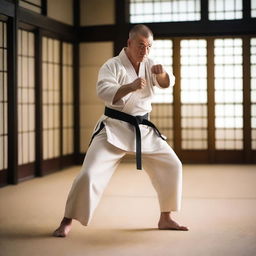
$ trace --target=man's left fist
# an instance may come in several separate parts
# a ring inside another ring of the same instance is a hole
[[[165,72],[163,66],[160,64],[156,64],[158,65],[153,65],[151,69],[152,73],[155,74],[161,74]]]

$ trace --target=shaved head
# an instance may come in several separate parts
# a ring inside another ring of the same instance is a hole
[[[130,30],[129,35],[129,39],[133,39],[137,37],[139,35],[140,35],[146,38],[152,37],[153,39],[153,34],[151,30],[146,26],[141,24],[137,25],[136,25]]]

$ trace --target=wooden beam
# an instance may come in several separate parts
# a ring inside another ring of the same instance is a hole
[[[124,46],[126,46],[128,37],[129,27],[129,1],[125,0],[115,0],[115,14],[116,20],[115,18],[116,26],[115,24],[116,30],[114,41],[114,55],[118,55]]]
[[[210,163],[214,163],[215,142],[215,101],[214,80],[214,39],[212,38],[208,38],[207,41],[207,103],[208,101],[207,108],[207,112],[208,134],[207,132],[208,138],[208,160]]]
[[[249,20],[237,20],[215,21],[174,22],[154,23],[149,23],[145,24],[153,31],[155,39],[156,38],[185,37],[192,36],[196,37],[201,36],[209,36],[250,35],[256,35],[256,19],[251,19]],[[125,35],[126,40],[127,38],[128,32],[131,27],[136,24],[124,24],[121,26],[109,25],[82,27],[79,28],[79,41],[82,42],[111,41],[115,40],[117,44],[125,44],[124,40],[120,40],[120,35]]]
[[[251,18],[251,1],[246,0],[242,0],[243,12],[243,19],[248,20]]]
[[[17,101],[17,64],[18,60],[17,55],[17,33],[18,23],[17,6],[16,2],[15,9],[15,14],[13,18],[8,19],[7,28],[7,42],[8,52],[7,56],[8,64],[7,62],[8,68],[8,174],[7,172],[8,178],[8,184],[18,184],[18,124]]]
[[[74,160],[77,165],[79,162],[78,160],[80,152],[80,59],[79,42],[77,39],[73,44],[73,96],[74,108],[73,115],[74,131],[73,129],[74,146],[73,150],[74,154]],[[74,16],[74,25],[77,35],[79,35],[80,19],[80,0],[74,0],[73,3],[74,8],[73,12]]]
[[[36,115],[36,161],[35,176],[39,176],[39,177],[43,175],[42,169],[43,155],[43,124],[42,117],[43,119],[42,106],[42,34],[40,29],[38,29],[35,34],[35,64],[36,62],[35,69],[35,90],[36,98],[35,96],[36,102],[35,101],[36,107],[36,111],[35,109]]]
[[[250,93],[251,95],[250,84],[251,75],[250,64],[250,38],[248,37],[243,37],[243,140],[244,156],[244,160],[248,163],[252,161],[251,154],[251,98]]]
[[[21,22],[27,23],[39,28],[46,30],[55,34],[61,36],[62,40],[66,40],[71,41],[75,40],[75,31],[73,26],[62,23],[50,18],[37,13],[31,11],[21,7],[19,7],[20,19]]]
[[[180,39],[176,38],[173,41],[173,73],[175,77],[175,84],[173,90],[173,122],[174,120],[173,127],[173,137],[174,149],[176,153],[180,158],[181,155],[181,139],[182,141],[181,132],[181,96],[180,98],[181,85],[180,80],[181,82],[180,69]]]
[[[237,35],[252,34],[256,34],[256,19],[251,19],[249,20],[237,20],[205,21],[180,22],[153,23],[149,23],[148,25],[152,30],[155,36],[167,37],[176,36],[205,36],[228,35]]]
[[[47,16],[47,8],[48,10],[47,5],[47,0],[41,0],[41,14],[45,16]]]
[[[80,25],[80,0],[73,0],[73,23],[76,30]]]
[[[117,31],[116,26],[112,25],[103,25],[101,26],[95,26],[83,27],[79,27],[78,31],[79,39],[78,37],[79,42],[86,42],[105,41],[112,41],[115,39]]]
[[[209,13],[208,8],[209,10],[208,5],[208,1],[202,0],[200,0],[201,12],[201,20],[203,21],[207,21],[208,19],[208,15]]]
[[[79,163],[80,147],[80,73],[79,69],[80,65],[79,56],[79,43],[75,42],[73,46],[73,90],[74,110],[74,134],[73,132],[74,140],[74,145],[75,163],[77,164]]]
[[[15,4],[10,2],[11,1],[1,0],[0,1],[0,14],[2,14],[10,17],[14,17],[15,13]]]

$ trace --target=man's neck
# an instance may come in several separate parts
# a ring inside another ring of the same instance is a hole
[[[134,61],[130,54],[128,49],[126,47],[124,50],[126,54],[126,55],[130,61],[135,70],[135,71],[138,75],[139,72],[140,64],[140,62],[138,62]]]

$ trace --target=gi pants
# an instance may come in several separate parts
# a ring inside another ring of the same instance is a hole
[[[80,172],[75,179],[68,196],[64,216],[68,218],[76,219],[82,224],[86,226],[90,221],[104,191],[111,177],[118,166],[122,158],[127,152],[118,148],[107,142],[107,136],[104,128],[93,140],[87,152]],[[142,162],[144,170],[147,172],[157,193],[161,212],[175,211],[180,210],[182,189],[182,164],[170,146],[165,141],[162,148],[158,151],[154,153],[143,153],[142,157],[143,161]]]

